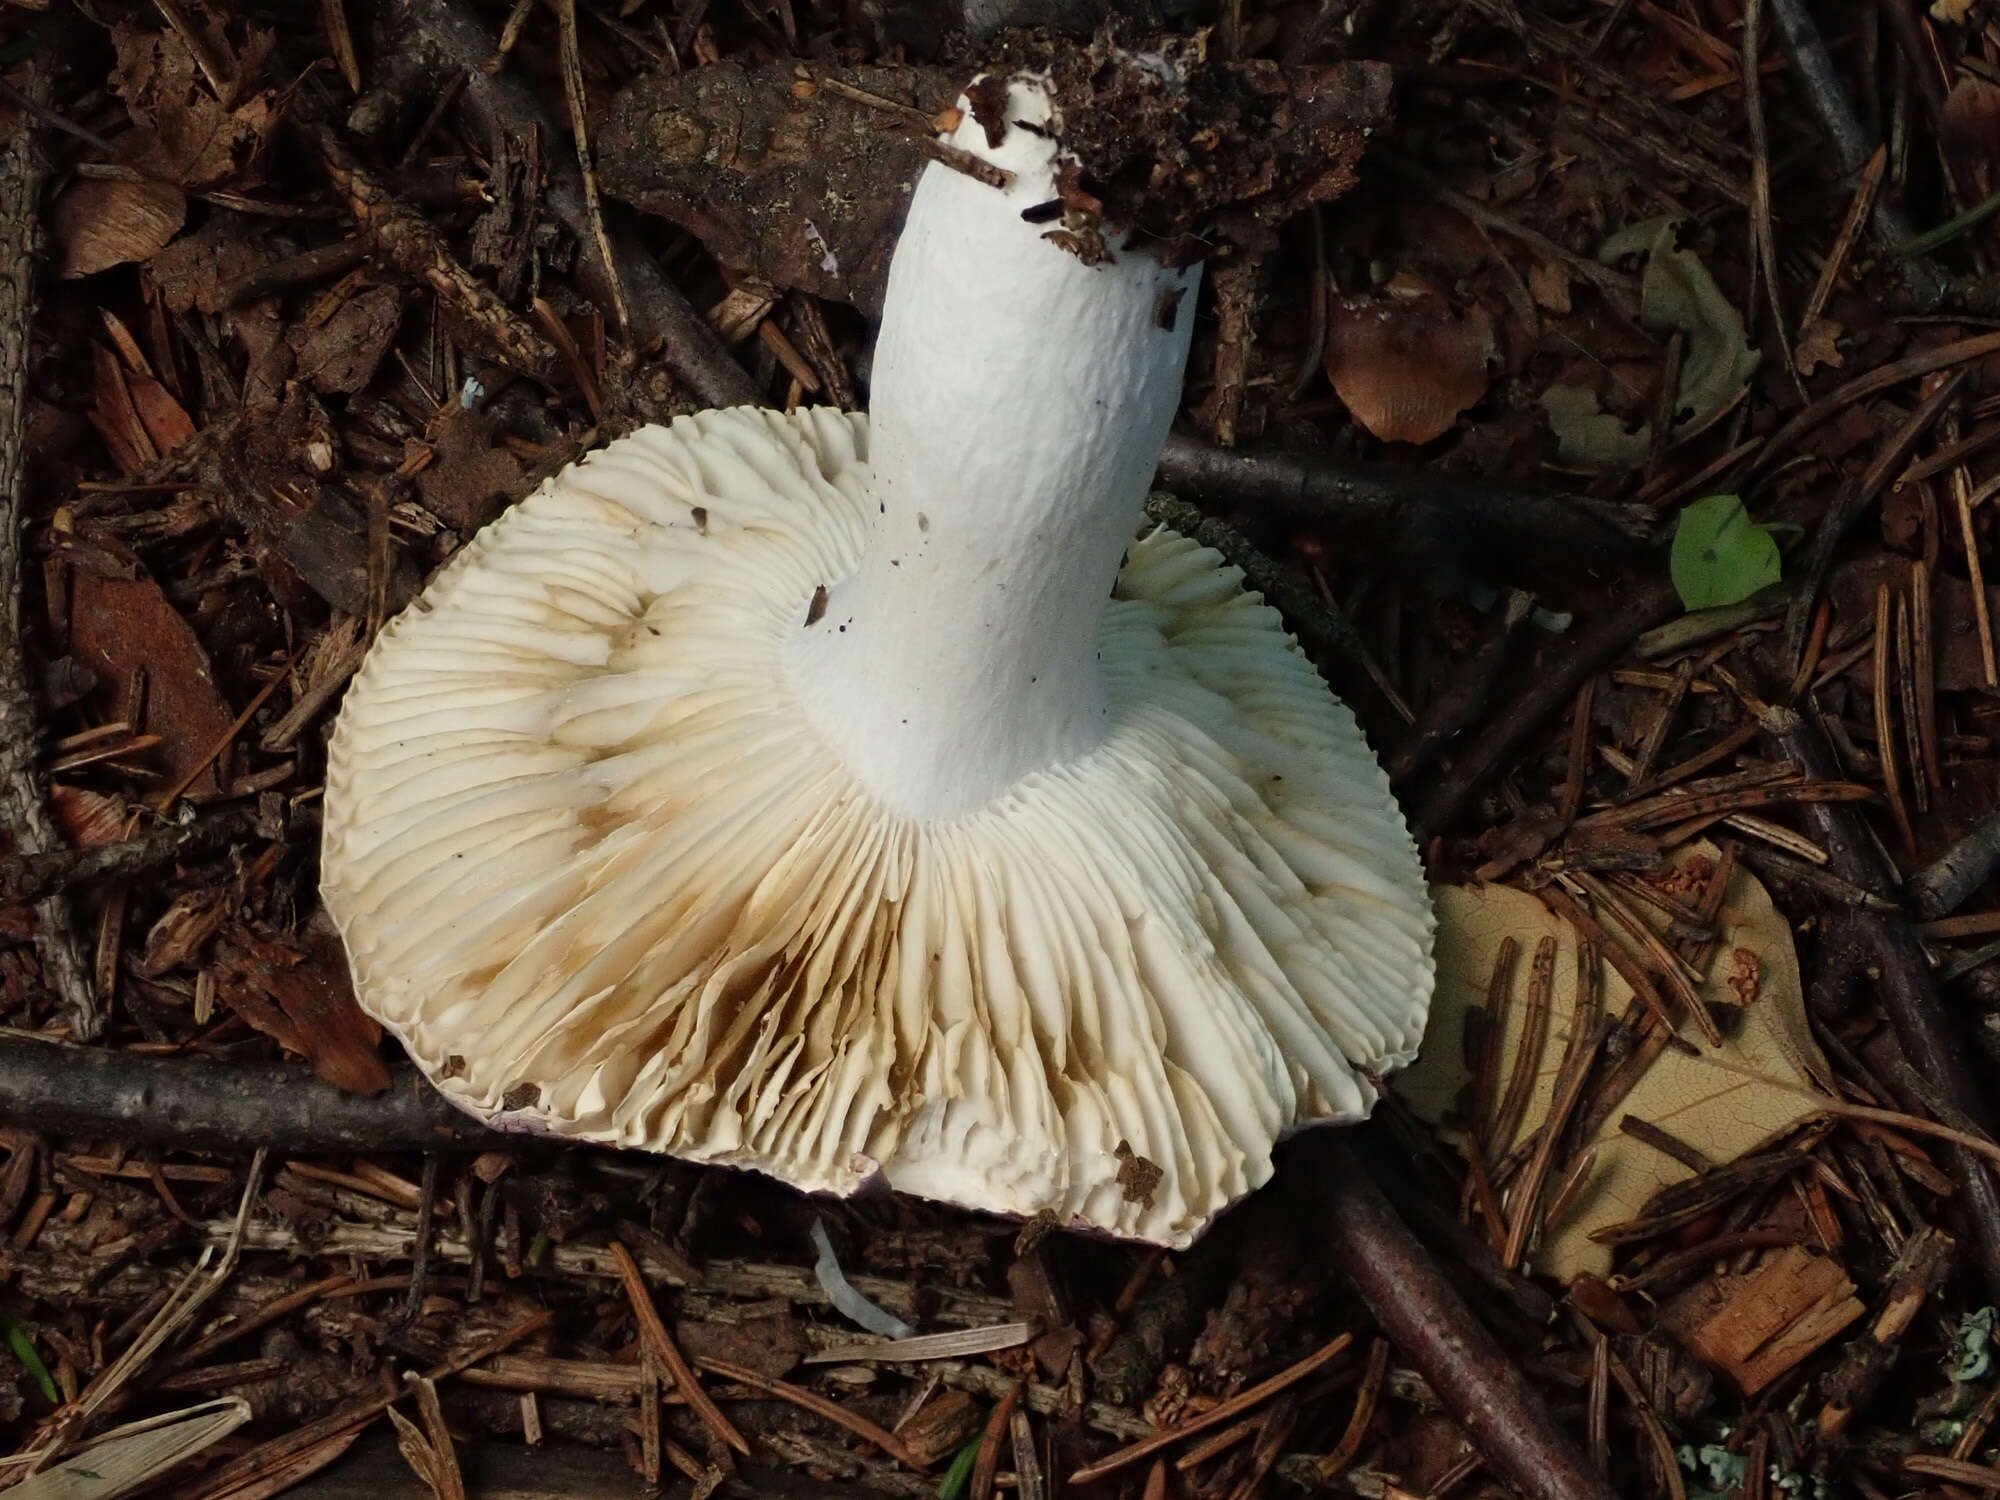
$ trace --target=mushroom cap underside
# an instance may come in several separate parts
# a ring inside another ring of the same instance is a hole
[[[820,589],[852,570],[870,531],[866,418],[819,409],[786,414],[743,407],[638,430],[557,475],[473,540],[379,639],[347,695],[331,748],[325,795],[323,897],[348,946],[358,996],[454,1103],[489,1121],[762,1170],[804,1189],[850,1192],[874,1176],[924,1197],[1178,1245],[1269,1175],[1272,1144],[1296,1124],[1365,1117],[1379,1076],[1415,1055],[1432,991],[1431,914],[1414,845],[1360,730],[1268,608],[1215,553],[1163,528],[1133,544],[1098,632],[1111,712],[1109,734],[1081,758],[1032,774],[976,814],[929,824],[883,811],[799,713],[781,649]]]

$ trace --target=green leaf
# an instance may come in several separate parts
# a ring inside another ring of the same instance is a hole
[[[937,1491],[938,1500],[960,1500],[967,1488],[977,1459],[982,1439],[974,1437],[955,1457],[939,1483]]]
[[[1780,580],[1782,572],[1779,548],[1769,529],[1754,522],[1737,495],[1712,495],[1689,505],[1680,512],[1670,555],[1671,578],[1683,603],[1691,611],[1739,603]]]
[[[7,1345],[32,1378],[46,1399],[53,1403],[61,1402],[61,1395],[51,1375],[26,1335],[12,1320],[0,1313],[0,1332],[4,1332]]]

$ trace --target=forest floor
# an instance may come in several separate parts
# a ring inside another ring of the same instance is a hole
[[[2000,19],[1985,0],[1818,7],[1795,0],[1206,0],[1176,26],[1352,127],[1351,186],[1239,237],[1209,270],[1185,400],[1153,510],[1222,549],[1282,608],[1389,766],[1438,889],[1440,989],[1423,1059],[1341,1147],[1418,1235],[1414,1325],[1384,1315],[1353,1232],[1328,1233],[1303,1154],[1185,1254],[1096,1241],[893,1197],[811,1200],[747,1174],[481,1135],[441,1107],[358,1007],[317,887],[326,736],[373,634],[473,532],[556,468],[636,424],[727,402],[860,404],[887,255],[925,130],[971,72],[926,7],[808,0],[324,0],[312,9],[217,0],[0,0],[0,1184],[0,1486],[38,1495],[640,1494],[647,1489],[909,1497],[1505,1494],[1495,1392],[1524,1377],[1591,1481],[1548,1472],[1536,1493],[1765,1498],[2000,1492],[2000,1194],[1992,1077],[2000,1061],[2000,559]],[[835,1308],[842,1281],[921,1337],[891,1350]],[[1449,1305],[1469,1308],[1507,1354],[1452,1364]]]

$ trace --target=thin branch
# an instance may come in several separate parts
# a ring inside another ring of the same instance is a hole
[[[1611,1500],[1611,1491],[1557,1426],[1544,1403],[1486,1327],[1482,1325],[1400,1218],[1338,1130],[1316,1129],[1296,1138],[1280,1178],[1297,1197],[1331,1258],[1353,1284],[1387,1336],[1401,1349],[1479,1450],[1493,1473],[1531,1500]]]
[[[372,1098],[350,1094],[314,1078],[303,1067],[153,1057],[101,1048],[65,1046],[16,1036],[0,1036],[0,1125],[66,1134],[208,1149],[241,1149],[274,1140],[297,1152],[414,1150],[451,1146],[493,1149],[517,1148],[523,1138],[488,1130],[457,1111],[414,1072],[398,1070],[390,1089]]]
[[[20,851],[35,856],[66,847],[48,808],[37,757],[41,742],[39,717],[31,690],[23,637],[22,561],[26,415],[32,323],[36,306],[35,257],[38,235],[38,201],[45,171],[29,128],[17,127],[0,144],[0,824],[12,830]],[[66,900],[52,894],[37,902],[37,947],[45,978],[74,1034],[87,1040],[101,1031],[104,1017]]]

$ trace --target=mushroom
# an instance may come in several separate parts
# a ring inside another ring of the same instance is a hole
[[[872,411],[716,409],[635,431],[566,468],[472,540],[376,642],[343,705],[326,774],[323,893],[350,955],[358,996],[453,1102],[489,1122],[760,1170],[802,1189],[849,1193],[872,1180],[937,1200],[1179,1246],[1270,1174],[1273,1143],[1296,1125],[1365,1117],[1382,1075],[1415,1055],[1432,987],[1431,916],[1415,847],[1359,729],[1269,608],[1216,553],[1162,528],[1135,539],[1148,484],[1179,398],[1200,270],[1164,265],[1137,236],[1059,225],[1060,115],[1038,76],[1016,75],[984,127],[969,106],[949,142],[1008,173],[1004,189],[935,162],[921,176],[894,259],[873,369]]]

